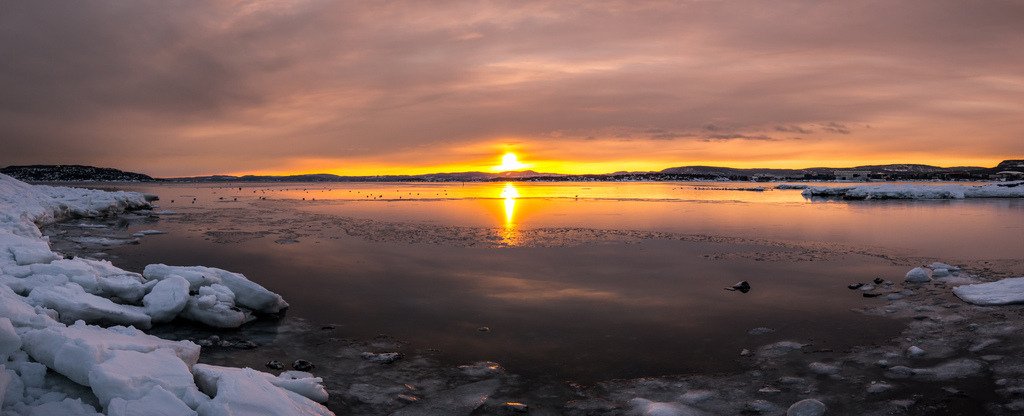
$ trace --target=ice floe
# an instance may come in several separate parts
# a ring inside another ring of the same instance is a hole
[[[977,198],[1024,198],[1024,183],[1015,182],[1013,183],[997,183],[976,186],[966,185],[929,185],[895,184],[869,185],[835,187],[829,186],[808,187],[801,192],[806,197],[839,198],[853,200],[904,199],[954,199]]]
[[[280,296],[239,274],[214,268],[155,265],[142,274],[125,271],[106,261],[68,258],[52,250],[37,226],[73,217],[102,217],[150,207],[146,195],[28,184],[0,174],[0,410],[1,414],[50,415],[228,415],[251,414],[332,415],[321,403],[329,398],[320,378],[308,373],[286,372],[280,376],[245,369],[197,365],[201,346],[189,341],[170,341],[146,334],[141,329],[182,317],[220,327],[236,327],[252,319],[254,313],[277,314],[289,306]],[[138,240],[91,236],[96,244],[120,244]],[[138,235],[158,234],[156,230],[143,230]]]
[[[1024,303],[1024,277],[1013,277],[992,282],[966,285],[959,286],[953,289],[954,294],[966,302],[978,305],[1003,305]]]

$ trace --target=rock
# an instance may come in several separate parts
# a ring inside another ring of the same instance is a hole
[[[751,288],[749,282],[745,281],[741,281],[726,289],[732,291],[738,291],[744,293],[750,292]]]
[[[925,354],[926,352],[922,349],[916,346],[912,346],[907,349],[906,354],[907,356],[912,357],[919,357]]]
[[[271,369],[278,370],[285,368],[282,362],[275,360],[271,360],[265,364],[266,367]]]
[[[787,416],[820,416],[825,414],[827,409],[826,405],[820,401],[815,399],[805,399],[795,403],[789,407],[786,413]]]
[[[931,273],[928,269],[921,267],[917,267],[907,272],[905,277],[905,281],[911,283],[926,283],[931,281]]]
[[[482,332],[490,332],[491,329],[489,327],[485,326],[482,326],[478,328],[477,327],[477,331]]]
[[[299,359],[292,362],[292,368],[299,371],[308,371],[312,370],[315,366],[310,362],[306,360]]]
[[[873,278],[873,283],[877,285],[882,284],[884,281],[884,279],[879,277],[874,279]]]
[[[848,289],[854,290],[858,289],[863,286],[864,286],[864,283],[853,283],[851,284],[847,285]]]

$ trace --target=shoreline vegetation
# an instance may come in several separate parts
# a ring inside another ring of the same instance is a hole
[[[993,281],[995,270],[970,270],[937,261],[909,269],[905,276],[869,276],[850,285],[851,294],[870,299],[857,313],[890,317],[908,323],[902,334],[886,343],[837,351],[818,349],[810,342],[788,339],[735,352],[746,370],[737,374],[674,376],[605,381],[592,386],[562,385],[554,401],[547,386],[528,385],[502,370],[500,363],[482,362],[455,368],[440,368],[420,358],[359,351],[362,346],[345,346],[337,359],[359,362],[364,379],[339,392],[328,387],[346,373],[322,374],[301,362],[285,363],[295,368],[277,375],[249,369],[200,364],[201,343],[160,339],[143,331],[179,316],[214,327],[238,327],[262,315],[277,315],[287,308],[286,300],[239,274],[213,268],[152,265],[141,274],[124,271],[109,262],[55,254],[38,226],[76,217],[115,217],[129,211],[152,211],[145,194],[31,185],[0,174],[0,400],[4,414],[129,415],[158,414],[334,414],[322,404],[337,393],[346,397],[346,414],[499,414],[642,415],[787,414],[792,415],[965,413],[1016,414],[1024,410],[1024,338],[1018,324],[1024,315],[1024,283],[1013,277]],[[838,197],[850,199],[929,198],[938,196],[913,186],[874,185],[866,187],[846,187]],[[939,197],[1024,197],[1024,187],[995,184],[976,187],[942,186]],[[753,328],[751,333],[771,332],[771,328]]]

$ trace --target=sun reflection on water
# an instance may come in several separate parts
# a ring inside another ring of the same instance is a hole
[[[514,220],[515,216],[516,200],[519,196],[519,192],[511,182],[506,182],[499,196],[503,198],[505,217],[504,228],[502,231],[502,242],[506,245],[513,246],[518,244],[519,240],[519,233]]]

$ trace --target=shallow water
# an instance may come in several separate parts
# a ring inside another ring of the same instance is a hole
[[[138,271],[148,263],[203,264],[241,272],[282,295],[293,305],[288,315],[337,326],[337,335],[365,340],[381,333],[410,342],[406,349],[430,352],[444,362],[455,364],[491,359],[524,376],[587,381],[644,376],[735,371],[738,351],[784,338],[813,343],[815,349],[836,350],[885,341],[900,331],[902,322],[849,311],[880,299],[865,299],[845,285],[878,277],[899,281],[907,267],[925,259],[964,262],[987,260],[1013,262],[1024,256],[1024,200],[993,200],[886,202],[809,201],[796,190],[739,190],[763,184],[653,183],[601,183],[333,184],[185,184],[126,184],[116,188],[158,194],[160,210],[173,211],[152,222],[112,223],[109,229],[60,227],[97,236],[118,236],[145,229],[160,229],[169,234],[142,237],[141,244],[100,248],[119,266]],[[742,279],[754,287],[748,294],[722,290]],[[747,333],[758,326],[775,330],[762,336]]]

